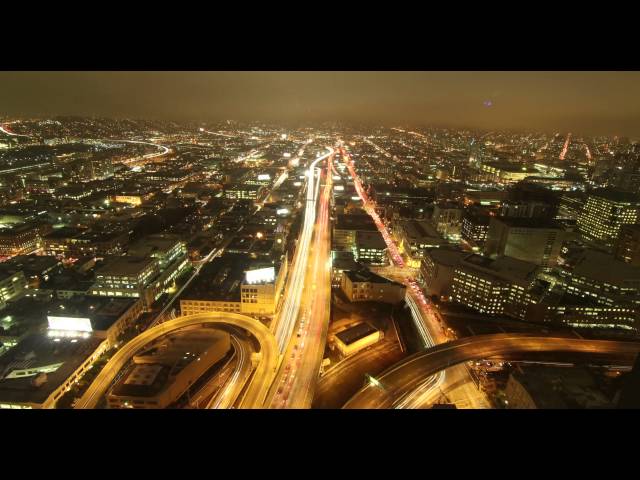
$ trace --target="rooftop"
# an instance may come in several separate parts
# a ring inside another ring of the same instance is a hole
[[[609,200],[613,202],[622,203],[627,203],[640,204],[640,196],[636,194],[627,192],[619,191],[614,189],[608,188],[598,189],[590,192],[588,196],[593,196],[603,198]]]
[[[114,257],[96,272],[99,275],[116,275],[120,276],[133,275],[137,275],[156,262],[156,259],[151,258],[128,256],[122,256],[118,257]]]
[[[362,268],[364,269],[344,271],[344,274],[353,282],[365,282],[379,284],[393,284],[397,285],[402,286],[402,284],[389,280],[370,271],[370,270]]]
[[[596,250],[586,249],[573,268],[573,275],[585,277],[614,285],[625,285],[640,282],[640,268],[624,262],[615,259],[614,256]]]
[[[494,259],[488,257],[475,254],[471,254],[463,258],[461,263],[464,265],[475,267],[482,271],[503,279],[519,282],[528,282],[534,280],[539,267],[535,264],[506,256],[500,256]]]
[[[469,253],[451,249],[443,248],[432,248],[426,250],[425,255],[428,255],[434,262],[434,263],[446,266],[453,267],[457,266],[465,255]]]
[[[387,246],[382,235],[377,231],[367,232],[369,231],[356,231],[356,237],[355,241],[357,248],[368,248],[384,250]]]
[[[338,214],[336,220],[335,229],[342,230],[354,230],[373,231],[377,231],[376,225],[371,217],[365,213],[364,215],[358,214]]]
[[[164,338],[147,350],[133,358],[133,365],[129,371],[113,389],[110,395],[141,397],[153,397],[169,386],[169,382],[186,367],[193,362],[198,360],[200,355],[204,353],[221,342],[228,342],[229,333],[211,329],[203,329],[181,332]]]
[[[69,299],[53,301],[49,309],[48,314],[52,316],[61,316],[70,317],[89,318],[93,329],[99,331],[105,331],[119,319],[137,300],[132,298],[110,298],[91,296],[75,296]]]
[[[377,329],[367,322],[359,323],[342,331],[337,333],[336,336],[344,345],[349,345],[378,331]]]
[[[491,217],[491,222],[499,222],[509,227],[516,228],[545,229],[557,229],[561,230],[562,226],[557,222],[551,219],[545,218],[541,218],[497,217]]]
[[[75,371],[96,349],[103,340],[94,337],[84,338],[57,338],[49,337],[45,334],[33,334],[26,337],[17,345],[0,357],[0,403],[8,402],[17,403],[41,403]],[[33,381],[37,374],[37,370],[47,366],[46,380],[42,385],[36,386]],[[16,378],[7,378],[13,371]]]
[[[249,268],[251,261],[246,255],[227,253],[206,264],[201,270],[199,274],[181,295],[180,299],[191,300],[216,301],[227,301],[240,302],[241,292],[241,286],[245,277],[245,271]]]
[[[164,255],[170,251],[181,239],[179,235],[171,234],[156,234],[154,235],[149,235],[129,247],[128,251],[128,255],[140,257],[149,257],[158,255]]]

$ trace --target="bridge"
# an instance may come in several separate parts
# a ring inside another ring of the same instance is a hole
[[[625,362],[632,364],[636,356],[640,351],[640,342],[614,341],[542,336],[534,334],[521,334],[507,333],[469,337],[441,344],[411,356],[387,370],[355,394],[343,407],[350,409],[378,409],[393,408],[397,401],[410,395],[421,387],[430,377],[452,366],[476,359],[488,358],[499,355],[536,352],[556,352],[617,355]]]

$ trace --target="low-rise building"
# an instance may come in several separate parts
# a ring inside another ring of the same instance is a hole
[[[134,357],[132,366],[117,384],[107,394],[108,408],[163,409],[174,403],[208,370],[215,364],[226,357],[231,348],[230,336],[227,332],[211,329],[198,329],[175,334],[166,338],[145,352]]]
[[[275,264],[268,265],[264,265],[264,262],[253,262],[248,270],[246,270],[244,280],[241,287],[241,313],[254,316],[263,317],[267,317],[275,315],[279,309],[282,300],[284,283],[287,273],[287,258],[285,254],[282,260]]]
[[[70,337],[38,333],[29,335],[0,357],[0,409],[16,409],[55,408],[56,403],[67,390],[90,368],[93,363],[107,348],[107,342],[91,335]]]
[[[366,269],[352,271],[345,271],[342,278],[341,289],[350,302],[373,301],[395,304],[401,302],[405,296],[406,286],[392,281],[378,275]]]
[[[7,302],[18,299],[24,295],[28,288],[27,281],[22,271],[6,271],[4,272],[0,272],[0,308],[4,307]]]
[[[446,238],[458,239],[460,236],[462,217],[462,209],[458,204],[445,202],[435,205],[432,218],[432,222],[435,226],[437,231]]]
[[[112,346],[116,344],[119,336],[127,329],[132,326],[142,313],[144,309],[142,299],[126,298],[103,298],[92,296],[76,296],[72,298],[54,301],[50,306],[47,317],[50,332],[63,335],[69,332],[86,332],[98,338],[105,339],[108,345]]]
[[[245,278],[245,272],[249,267],[251,261],[246,255],[227,253],[204,265],[199,274],[183,292],[180,296],[180,309],[182,315],[210,312],[224,312],[241,313],[241,287]]]
[[[333,249],[340,251],[352,251],[356,243],[356,232],[377,232],[377,228],[372,218],[366,214],[338,214],[333,229]]]
[[[354,256],[357,261],[361,263],[375,265],[384,265],[388,263],[387,254],[387,246],[382,235],[378,232],[373,232],[357,231],[356,233],[354,251]]]
[[[448,243],[436,230],[430,222],[426,221],[407,220],[399,222],[397,230],[399,251],[407,256],[409,266],[419,266],[421,260],[424,256],[425,250],[442,246]]]
[[[24,223],[6,227],[0,228],[0,256],[9,256],[22,255],[30,253],[37,249],[40,244],[42,231],[41,226],[34,223]]]
[[[357,324],[339,332],[334,335],[334,344],[343,357],[347,357],[356,353],[376,343],[383,338],[383,333],[367,322]]]

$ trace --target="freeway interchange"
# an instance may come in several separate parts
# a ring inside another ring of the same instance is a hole
[[[233,362],[223,366],[220,379],[206,382],[194,404],[201,406],[206,398],[206,408],[311,408],[325,350],[331,307],[331,232],[330,221],[333,165],[335,154],[339,152],[352,178],[365,210],[373,219],[387,244],[393,271],[407,286],[406,301],[424,350],[397,363],[356,393],[342,408],[423,408],[433,403],[440,393],[451,385],[457,385],[458,392],[470,408],[488,408],[488,402],[475,386],[465,365],[466,361],[513,353],[542,352],[607,353],[619,355],[631,364],[632,356],[640,352],[640,343],[618,342],[512,334],[486,335],[450,341],[437,320],[430,304],[412,276],[414,271],[405,264],[394,241],[361,184],[349,155],[342,147],[328,148],[314,159],[306,171],[306,197],[303,222],[285,287],[283,306],[269,328],[251,317],[230,313],[204,313],[171,319],[146,330],[119,349],[76,404],[75,408],[95,408],[121,370],[140,349],[154,340],[183,328],[197,326],[214,326],[240,329],[257,340],[260,352],[252,352],[236,337],[232,337],[234,352]],[[221,253],[221,249],[210,254],[202,264]],[[200,264],[193,275],[198,275]]]

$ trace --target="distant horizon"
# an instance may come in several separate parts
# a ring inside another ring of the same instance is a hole
[[[295,122],[289,121],[268,120],[256,119],[251,120],[245,119],[177,119],[148,116],[139,117],[115,115],[109,116],[104,115],[76,114],[36,114],[27,115],[5,115],[6,121],[31,121],[47,119],[67,118],[97,119],[122,121],[127,120],[137,122],[172,122],[180,124],[194,123],[199,124],[209,124],[231,122],[242,124],[260,123],[271,126],[279,126],[291,128],[301,128],[314,127],[324,124],[333,124],[351,127],[376,128],[384,128],[431,129],[465,131],[469,131],[516,134],[529,134],[564,135],[571,133],[573,137],[594,138],[598,137],[611,138],[625,138],[632,142],[640,142],[640,136],[632,137],[627,135],[603,134],[590,135],[575,130],[567,131],[518,128],[519,127],[490,129],[482,127],[468,125],[440,124],[435,123],[425,124],[409,124],[393,123],[385,124],[372,121],[368,122],[358,121],[332,120],[307,120],[294,125]]]
[[[413,71],[353,72],[306,71],[176,72],[112,71],[8,72],[0,72],[0,101],[5,115],[31,117],[69,116],[142,119],[165,121],[222,121],[233,118],[243,122],[258,121],[267,123],[302,124],[332,121],[382,126],[407,125],[422,127],[523,131],[547,133],[570,132],[581,136],[640,137],[640,72],[546,72],[542,71],[418,72]]]

